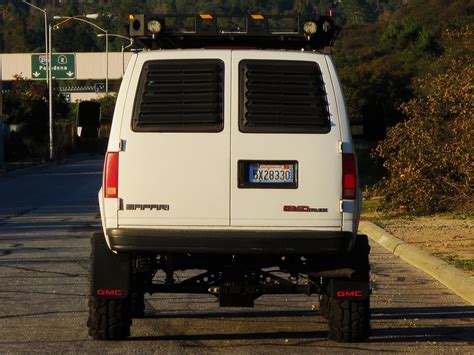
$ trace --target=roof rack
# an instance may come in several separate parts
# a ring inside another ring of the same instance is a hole
[[[129,35],[139,44],[146,48],[155,49],[200,48],[247,48],[270,49],[292,49],[319,50],[333,44],[340,29],[329,16],[321,16],[317,18],[304,17],[300,15],[284,15],[270,16],[258,14],[251,14],[244,16],[217,16],[209,14],[189,15],[158,15],[130,14],[129,19]]]

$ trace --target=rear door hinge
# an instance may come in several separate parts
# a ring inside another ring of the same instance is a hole
[[[341,200],[339,202],[339,212],[342,212],[340,213],[344,212],[344,202],[345,201]]]
[[[123,139],[119,139],[119,151],[125,151],[125,143],[126,143]]]
[[[342,141],[338,141],[338,153],[341,154],[343,153],[343,143]]]

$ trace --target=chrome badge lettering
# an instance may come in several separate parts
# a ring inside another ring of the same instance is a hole
[[[314,208],[307,206],[298,206],[290,205],[287,205],[283,206],[283,211],[286,212],[312,212],[323,213],[328,212],[328,208]]]
[[[126,206],[126,210],[139,210],[143,211],[145,210],[149,210],[153,211],[154,210],[158,211],[162,210],[167,212],[170,208],[169,204],[127,204]]]

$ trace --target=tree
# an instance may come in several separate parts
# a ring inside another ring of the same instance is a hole
[[[347,22],[347,24],[360,24],[371,21],[375,20],[375,15],[366,0],[341,0],[341,8],[343,12]]]
[[[17,8],[12,4],[8,4],[3,7],[3,24],[2,29],[3,34],[4,48],[5,52],[21,52],[25,50],[28,46],[25,35],[25,23],[24,18],[27,18],[28,11],[24,8]]]
[[[18,125],[22,142],[26,147],[31,157],[47,158],[48,126],[48,107],[47,103],[48,91],[46,84],[42,81],[34,81],[26,80],[18,74],[14,79],[11,90],[4,97],[4,106],[5,122],[8,124],[14,124]],[[61,118],[67,116],[69,107],[62,96],[56,91],[54,91],[53,100],[54,115],[53,122],[57,122]]]

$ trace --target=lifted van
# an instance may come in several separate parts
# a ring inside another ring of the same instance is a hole
[[[337,29],[331,18],[321,17],[316,21],[293,17],[295,24],[290,30],[275,29],[271,23],[280,19],[252,14],[243,19],[245,25],[231,31],[220,28],[216,16],[202,15],[192,18],[194,31],[171,28],[178,20],[160,16],[147,19],[142,15],[132,15],[129,30],[139,44],[154,49],[137,53],[131,58],[118,95],[104,166],[103,185],[99,193],[99,200],[103,232],[92,237],[92,280],[88,322],[89,334],[95,339],[122,339],[129,336],[132,318],[144,316],[144,295],[155,293],[199,293],[214,295],[222,306],[253,307],[255,299],[264,294],[319,294],[321,315],[328,320],[330,339],[347,342],[367,340],[370,332],[369,282],[369,247],[366,236],[357,234],[361,201],[357,180],[357,167],[348,118],[339,81],[331,57],[317,51],[333,42]],[[176,279],[177,271],[202,270],[182,274]]]

